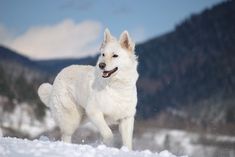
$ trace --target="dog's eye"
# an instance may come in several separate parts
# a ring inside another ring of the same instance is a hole
[[[103,52],[102,54],[103,58],[105,55]]]
[[[116,58],[119,56],[116,54],[115,54],[111,57]]]

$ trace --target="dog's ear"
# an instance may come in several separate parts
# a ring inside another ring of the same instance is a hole
[[[112,40],[114,39],[111,34],[108,28],[106,28],[104,32],[104,38],[100,48],[100,50],[104,48],[105,44],[106,44]]]
[[[102,42],[106,43],[110,42],[113,38],[108,28],[106,28],[104,32],[104,41]]]
[[[135,46],[135,44],[130,37],[128,32],[125,30],[120,36],[119,43],[120,41],[121,46],[131,52],[134,52]]]

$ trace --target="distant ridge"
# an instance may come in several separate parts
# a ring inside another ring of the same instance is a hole
[[[12,61],[17,62],[25,66],[37,69],[38,70],[42,70],[53,75],[57,73],[63,68],[69,65],[76,64],[88,64],[95,65],[97,59],[97,55],[92,57],[83,58],[79,59],[80,58],[74,59],[69,59],[71,58],[65,59],[61,59],[43,60],[33,60],[14,51],[10,49],[0,45],[0,61]]]

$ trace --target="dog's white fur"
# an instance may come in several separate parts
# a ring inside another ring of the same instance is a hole
[[[62,140],[66,142],[71,142],[71,137],[79,125],[83,115],[85,113],[94,125],[97,127],[106,143],[110,142],[113,136],[112,132],[108,125],[115,124],[119,124],[119,130],[122,136],[123,145],[129,147],[127,148],[132,149],[132,138],[134,123],[134,118],[136,111],[137,97],[136,82],[138,78],[137,66],[138,62],[134,50],[135,45],[127,31],[122,32],[119,41],[111,35],[107,28],[104,33],[104,40],[101,47],[101,54],[95,67],[91,66],[72,65],[63,69],[56,77],[53,84],[43,83],[38,90],[38,94],[43,103],[50,108],[52,114],[61,130],[62,136]],[[117,67],[117,71],[107,78],[102,77],[104,71],[98,67],[101,62],[106,64],[105,71],[109,71]],[[119,56],[114,57],[114,54]]]

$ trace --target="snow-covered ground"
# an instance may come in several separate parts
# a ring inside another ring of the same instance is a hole
[[[104,145],[100,145],[96,147],[91,147],[93,146],[87,145],[69,144],[57,141],[55,142],[48,141],[47,139],[43,138],[40,140],[35,140],[31,141],[26,139],[21,139],[5,137],[0,137],[0,156],[3,157],[69,157],[124,157],[177,157],[166,150],[159,153],[152,153],[152,152],[148,150],[140,151],[129,151],[127,148],[123,147],[120,149],[107,147]]]
[[[157,128],[153,126],[147,126],[137,125],[135,128],[133,144],[135,150],[143,150],[147,149],[153,152],[160,152],[166,149],[175,154],[179,156],[186,154],[191,157],[213,157],[217,156],[230,157],[235,157],[235,136],[222,135],[216,134],[202,134],[195,132],[189,132],[185,130],[167,129],[161,128]],[[46,136],[52,141],[59,139],[60,135],[59,130],[56,130],[56,125],[51,116],[50,112],[46,110],[46,115],[41,121],[36,119],[34,112],[30,105],[26,103],[22,103],[17,105],[13,111],[9,112],[4,112],[0,107],[0,125],[2,129],[0,127],[0,135],[7,136],[26,137],[32,139],[37,138],[41,136]],[[91,145],[93,150],[96,151],[95,147],[101,143],[100,136],[95,127],[90,123],[84,123],[75,133],[73,137],[73,143],[79,143]],[[119,133],[114,129],[114,147],[121,147],[121,138]],[[7,103],[8,99],[0,96],[0,103]],[[0,141],[0,152],[2,152],[3,148],[3,143],[4,142]],[[0,153],[0,157],[4,156]],[[156,153],[151,155],[156,156]],[[62,151],[57,153],[63,153]],[[11,131],[16,131],[12,133]],[[15,102],[16,104],[19,102]]]

